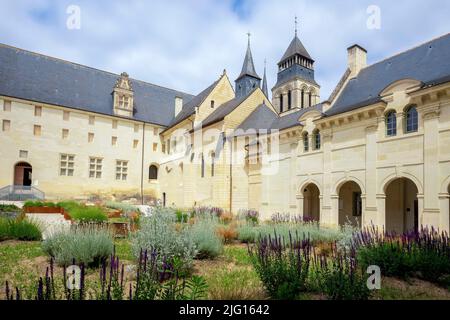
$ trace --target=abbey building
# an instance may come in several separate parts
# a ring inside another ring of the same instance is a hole
[[[367,65],[367,51],[357,44],[348,48],[348,67],[330,97],[320,97],[320,81],[315,75],[316,62],[296,34],[278,63],[278,76],[270,94],[265,69],[262,78],[255,67],[249,41],[241,73],[233,81],[225,71],[207,88],[196,96],[133,79],[126,73],[118,75],[0,44],[0,199],[43,197],[51,199],[134,198],[147,202],[158,199],[166,206],[188,207],[204,205],[218,206],[235,213],[242,209],[257,209],[263,218],[269,219],[273,213],[291,213],[329,225],[353,224],[363,226],[372,224],[398,232],[430,226],[449,231],[450,221],[450,38],[448,34],[371,65]]]

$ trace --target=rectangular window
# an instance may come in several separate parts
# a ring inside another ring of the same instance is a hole
[[[37,117],[41,117],[42,113],[42,107],[38,106],[35,106],[34,113],[35,116]]]
[[[70,117],[70,112],[68,111],[63,111],[63,120],[65,121],[69,121]]]
[[[117,144],[117,137],[113,136],[112,139],[111,144],[112,142],[112,146],[116,146]]]
[[[203,154],[201,154],[201,178],[204,178],[205,176],[205,162]]]
[[[134,140],[133,143],[133,147],[135,150],[138,146],[139,140]]]
[[[163,154],[164,153],[166,152],[166,144],[164,143],[162,143],[162,150],[161,148]]]
[[[5,132],[10,131],[10,128],[11,124],[10,120],[3,120],[2,125],[2,130]]]
[[[292,107],[292,92],[290,91],[288,91],[288,109],[290,110]]]
[[[19,153],[19,157],[22,158],[27,158],[28,156],[28,151],[24,150],[20,150]]]
[[[170,138],[168,141],[167,139],[167,154],[170,154],[171,147],[170,143],[171,144]]]
[[[354,192],[353,195],[353,216],[358,217],[362,216],[362,202],[361,193],[357,192]]]
[[[159,134],[159,129],[158,128],[154,128],[153,131],[154,136],[158,136]]]
[[[69,130],[67,129],[62,129],[62,139],[67,139],[69,135]]]
[[[61,154],[60,157],[60,175],[63,176],[73,176],[74,174],[74,164],[75,156],[73,155],[65,154]]]
[[[94,141],[94,137],[95,137],[94,133],[88,133],[88,142],[91,143]]]
[[[213,153],[211,157],[211,176],[214,177],[215,173],[215,154]]]
[[[34,129],[33,130],[34,136],[41,136],[41,126],[39,125],[34,125]]]
[[[118,125],[118,121],[117,120],[113,120],[112,123],[112,127],[113,129],[117,129]]]
[[[137,133],[139,132],[139,126],[140,125],[136,124],[134,126],[134,132]]]
[[[89,116],[89,125],[94,125],[95,123],[95,116]]]
[[[157,152],[158,146],[158,144],[157,143],[153,143],[153,151],[156,152]]]
[[[127,180],[128,172],[128,161],[117,160],[116,163],[116,180],[120,180],[124,181]]]
[[[11,101],[4,100],[3,111],[8,112],[12,111],[11,110]]]
[[[91,178],[100,179],[102,176],[102,165],[103,159],[101,158],[94,157],[90,157],[89,162],[89,178]]]

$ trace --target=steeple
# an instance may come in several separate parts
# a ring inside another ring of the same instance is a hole
[[[241,73],[235,82],[236,84],[236,96],[240,97],[248,95],[251,91],[257,87],[260,87],[261,82],[261,78],[259,76],[256,72],[253,60],[250,43],[250,33],[248,33],[248,44],[246,53]]]
[[[269,97],[268,92],[267,80],[266,71],[266,63],[267,63],[265,59],[264,64],[264,73],[262,87],[262,89],[263,93],[267,96],[265,97]]]

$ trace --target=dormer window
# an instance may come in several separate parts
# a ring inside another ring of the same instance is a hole
[[[114,106],[114,114],[120,116],[133,117],[133,105],[134,93],[131,81],[127,73],[122,73],[120,77],[118,78],[115,86],[113,90]]]

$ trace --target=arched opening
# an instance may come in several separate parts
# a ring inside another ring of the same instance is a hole
[[[418,231],[419,227],[418,197],[417,199],[418,189],[414,182],[407,178],[398,178],[388,184],[385,189],[386,197],[385,224],[385,228],[387,232],[403,233],[407,231]]]
[[[357,227],[362,225],[362,192],[360,186],[356,182],[352,181],[348,181],[342,185],[339,191],[339,225],[349,224],[353,226]]]
[[[320,221],[320,191],[318,187],[313,183],[311,183],[303,189],[303,218],[306,220],[316,221]]]
[[[14,185],[17,186],[26,186],[28,187],[32,185],[32,167],[29,163],[23,162],[19,162],[21,163],[16,164],[14,168]]]
[[[158,178],[158,167],[155,165],[151,165],[149,168],[149,179],[152,180],[157,180]]]
[[[387,112],[385,116],[386,130],[386,136],[390,137],[391,136],[396,136],[397,134],[397,115],[395,111],[393,110],[388,112]]]
[[[418,114],[417,109],[415,105],[411,106],[409,106],[405,111],[406,116],[405,117],[405,123],[404,127],[405,129],[405,133],[410,133],[417,132],[418,130]]]

